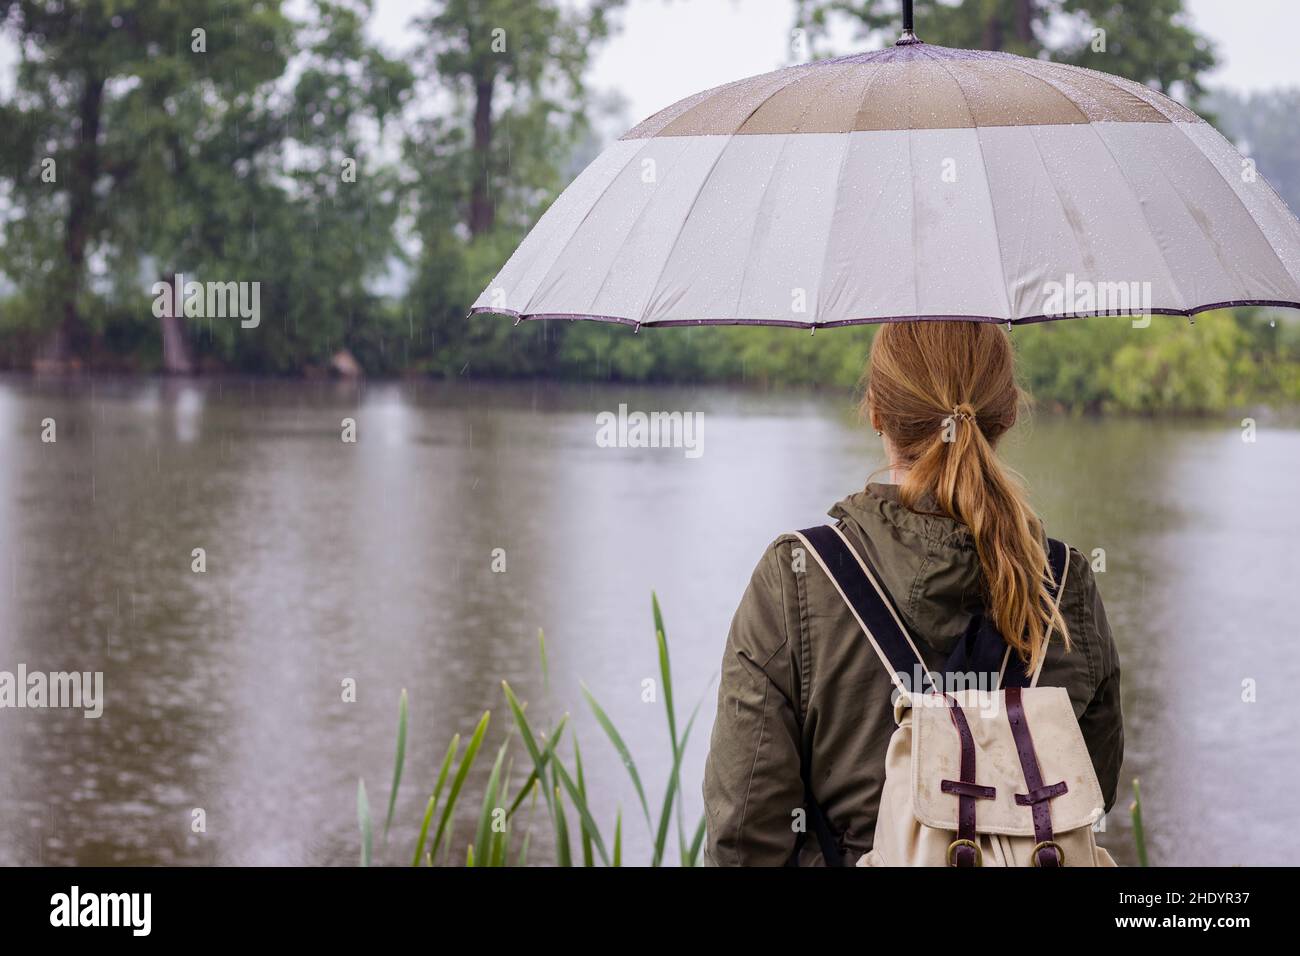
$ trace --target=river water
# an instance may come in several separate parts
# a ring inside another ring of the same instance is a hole
[[[0,864],[352,864],[358,859],[357,780],[363,777],[379,830],[388,803],[400,689],[408,689],[411,715],[406,766],[389,839],[375,838],[377,861],[407,863],[446,743],[491,708],[490,731],[451,842],[462,859],[492,759],[509,723],[499,683],[507,679],[540,725],[571,713],[594,810],[608,837],[622,808],[626,861],[645,861],[649,839],[634,788],[580,695],[585,683],[624,735],[657,812],[670,761],[662,704],[643,700],[658,671],[649,594],[659,594],[671,650],[679,724],[705,699],[683,763],[688,831],[700,817],[699,789],[726,627],[757,558],[777,533],[811,524],[882,463],[875,437],[856,423],[848,395],[744,390],[406,382],[369,385],[252,381],[0,381],[0,671],[103,671],[103,716],[66,709],[0,709]],[[1054,535],[1107,557],[1099,582],[1123,659],[1128,748],[1121,797],[1101,839],[1122,862],[1132,862],[1129,781],[1140,777],[1152,862],[1174,864],[1292,864],[1300,817],[1297,759],[1296,541],[1300,539],[1300,428],[1261,416],[1255,442],[1242,441],[1241,415],[1194,421],[1064,418],[1040,413],[1006,445]],[[601,448],[596,415],[628,408],[703,413],[701,456],[676,448]],[[530,860],[549,861],[553,844],[540,811]],[[539,661],[537,630],[545,629],[548,680]],[[356,421],[356,443],[342,441],[345,418]],[[515,745],[515,783],[527,759]]]

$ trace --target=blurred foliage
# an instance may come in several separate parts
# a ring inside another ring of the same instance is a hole
[[[18,289],[3,305],[11,359],[41,346],[51,358],[155,365],[161,353],[151,285],[181,272],[191,281],[260,281],[263,322],[255,336],[242,333],[237,321],[192,319],[189,330],[199,355],[251,372],[291,371],[325,359],[361,328],[357,348],[363,352],[383,313],[366,283],[388,266],[398,199],[395,175],[368,152],[385,119],[399,110],[412,81],[409,70],[372,49],[362,34],[371,3],[314,1],[304,23],[290,22],[277,5],[254,0],[187,0],[147,2],[103,0],[76,4],[6,3],[5,29],[21,50],[15,94],[0,106],[0,122],[23,133],[0,141],[0,166],[6,182],[0,269]],[[355,181],[344,180],[343,162],[359,164]],[[53,160],[54,177],[41,176],[46,160]]]
[[[1143,0],[1139,3],[1123,3],[1112,0],[961,0],[915,0],[915,33],[926,42],[954,48],[1004,51],[1028,57],[1047,56],[1054,61],[1074,64],[1130,78],[1197,107],[1204,92],[1200,77],[1217,62],[1211,43],[1190,26],[1183,0]],[[824,40],[832,22],[838,19],[857,25],[862,38],[879,43],[892,42],[898,36],[901,19],[901,0],[798,0],[799,20],[815,43]]]
[[[1039,402],[1086,410],[1119,410],[1143,413],[1178,411],[1211,412],[1262,401],[1289,403],[1300,401],[1300,331],[1292,321],[1278,322],[1272,310],[1245,309],[1204,313],[1193,320],[1153,315],[1149,325],[1135,327],[1131,318],[1094,318],[1053,322],[1013,330],[1022,382]]]
[[[148,0],[132,3],[110,0],[64,3],[4,2],[4,28],[19,54],[13,93],[0,106],[0,169],[4,182],[0,269],[19,289],[5,309],[7,323],[35,335],[48,330],[51,349],[61,358],[71,351],[83,356],[106,330],[107,320],[137,315],[137,311],[112,308],[111,285],[135,280],[144,251],[140,225],[171,212],[165,152],[200,153],[198,133],[209,103],[237,104],[258,85],[282,74],[286,62],[277,52],[288,42],[287,22],[274,8],[252,0]],[[198,23],[206,32],[196,40],[191,32]],[[213,53],[191,52],[196,43]],[[117,335],[130,341],[132,334],[116,329]]]
[[[425,0],[411,8],[412,27],[424,40],[402,61],[373,46],[365,30],[372,0],[90,0],[74,3],[0,1],[0,31],[19,53],[11,82],[0,89],[0,363],[23,368],[42,356],[96,367],[159,370],[164,354],[150,286],[172,279],[261,282],[262,325],[252,332],[231,319],[187,318],[184,344],[200,369],[280,374],[321,372],[345,349],[368,374],[519,377],[855,387],[874,333],[867,326],[805,333],[785,328],[687,327],[659,330],[591,323],[513,322],[497,316],[467,317],[469,305],[614,124],[618,101],[592,94],[583,79],[625,0]],[[1147,329],[1120,318],[1065,322],[1015,329],[1023,379],[1040,401],[1078,409],[1208,410],[1257,401],[1300,401],[1300,335],[1261,309],[1184,320],[1155,317]],[[1117,72],[1198,104],[1213,48],[1185,22],[1181,0],[1120,4],[1098,0],[917,0],[917,30],[927,41],[1040,55]],[[1294,93],[1204,98],[1288,198],[1299,195]],[[878,43],[891,39],[898,28],[898,0],[804,0],[797,15],[817,48],[838,18]],[[1106,30],[1106,52],[1093,49],[1095,29]],[[205,30],[203,50],[195,50],[195,25]]]
[[[1204,313],[1193,320],[1159,315],[1137,322],[1128,317],[1099,317],[1017,326],[1010,333],[1016,351],[1021,382],[1039,404],[1079,411],[1174,412],[1212,412],[1259,402],[1300,403],[1300,326],[1282,310],[1244,309]],[[621,326],[585,323],[569,332],[550,371],[563,377],[639,381],[741,381],[765,386],[816,385],[850,390],[859,386],[875,327],[869,326],[824,330],[814,335],[789,329],[724,326],[633,331]],[[509,327],[508,319],[487,319]],[[524,323],[518,331],[543,323]]]

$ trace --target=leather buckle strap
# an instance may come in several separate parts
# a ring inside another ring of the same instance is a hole
[[[941,791],[975,799],[994,799],[996,795],[996,788],[984,786],[964,781],[957,781],[945,779],[941,781]]]
[[[993,799],[996,795],[996,788],[978,785],[975,780],[976,766],[976,747],[968,722],[960,705],[954,697],[945,694],[949,715],[958,734],[960,743],[960,781],[944,780],[940,781],[941,791],[958,795],[958,839],[951,843],[948,852],[948,865],[966,867],[982,865],[982,852],[977,842],[976,817],[976,799]]]
[[[1034,867],[1064,867],[1064,853],[1061,847],[1056,842],[1048,840],[1037,843],[1031,851],[1031,862]],[[1053,853],[1051,857],[1044,856],[1049,852]]]
[[[1068,785],[1062,781],[1057,783],[1040,787],[1026,794],[1014,794],[1015,803],[1022,806],[1030,806],[1064,794],[1068,791]]]
[[[959,838],[951,843],[947,852],[947,861],[949,866],[962,867],[982,866],[982,850],[978,844],[972,840]]]
[[[1047,786],[1043,783],[1024,709],[1021,687],[1009,687],[1005,689],[1006,712],[1029,793],[1015,796],[1017,804],[1031,807],[1034,831],[1037,842],[1031,854],[1033,865],[1047,867],[1064,866],[1064,855],[1053,839],[1050,808],[1050,799],[1066,791],[1064,782]]]

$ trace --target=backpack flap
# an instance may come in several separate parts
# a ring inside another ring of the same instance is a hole
[[[911,695],[913,812],[923,826],[954,832],[958,830],[959,798],[943,781],[961,781],[961,738],[949,709],[954,699],[961,707],[975,747],[975,784],[996,791],[976,801],[976,830],[982,833],[1034,837],[1033,809],[1015,797],[1028,795],[1025,776],[1006,708],[1006,691],[965,690],[943,694]],[[1061,833],[1089,826],[1103,814],[1104,800],[1066,689],[1058,687],[1037,687],[1020,691],[1024,717],[1032,737],[1044,786],[1065,783],[1065,790],[1049,799],[1052,829]]]

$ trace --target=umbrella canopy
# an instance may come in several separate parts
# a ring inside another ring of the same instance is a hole
[[[917,318],[955,318],[1020,323],[1077,315],[1151,313],[1188,314],[1233,304],[1300,306],[1300,225],[1280,198],[1228,141],[1192,111],[1141,84],[1087,69],[1005,54],[924,45],[906,33],[898,45],[880,51],[799,65],[728,84],[682,100],[641,123],[600,154],[548,210],[471,309],[530,319],[593,319],[638,325],[763,324],[814,328]]]

